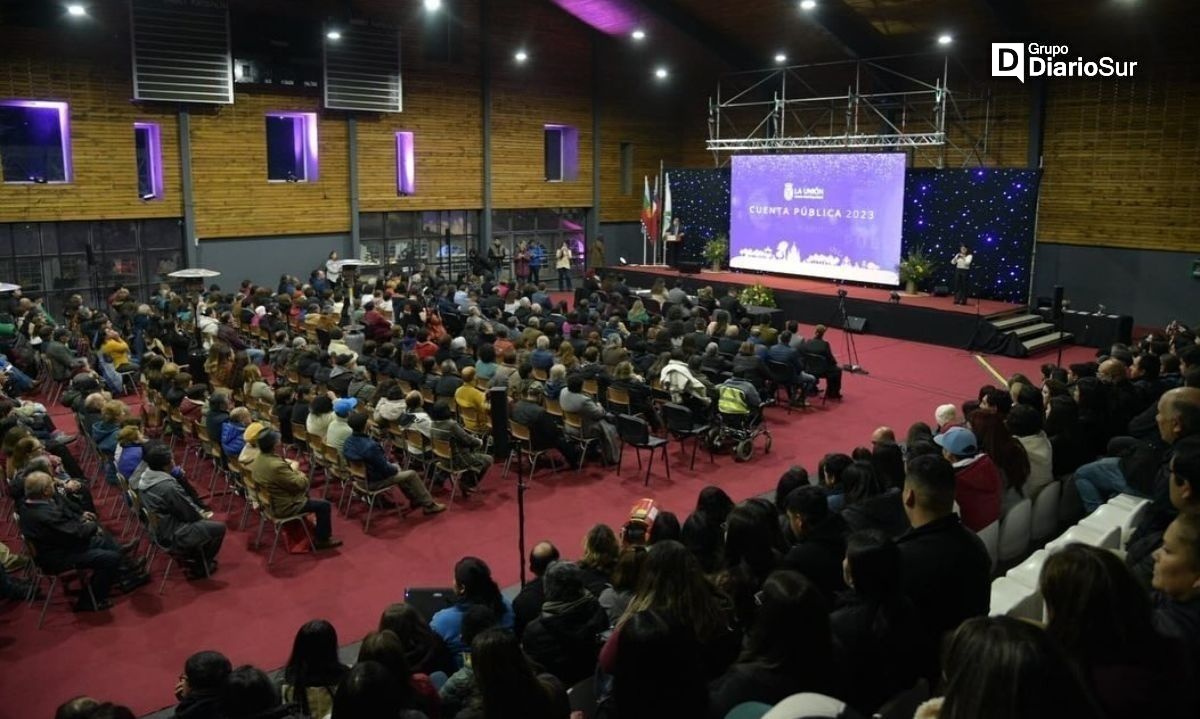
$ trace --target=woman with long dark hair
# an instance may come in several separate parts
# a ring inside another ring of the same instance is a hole
[[[738,619],[742,626],[750,626],[756,612],[755,596],[767,578],[778,565],[784,548],[782,534],[774,506],[766,500],[752,499],[738,504],[729,515],[726,525],[722,567],[716,581],[717,586],[733,600]]]
[[[389,630],[396,634],[404,649],[406,661],[413,672],[430,675],[439,671],[449,675],[455,671],[456,663],[452,654],[441,637],[431,629],[425,617],[413,606],[402,603],[397,603],[388,606],[381,615],[378,627],[380,631]]]
[[[914,719],[1100,719],[1102,715],[1062,648],[1044,631],[1032,624],[1011,617],[975,617],[961,624],[948,641],[943,659],[943,696],[931,700],[918,708]]]
[[[789,570],[772,572],[755,597],[758,611],[739,658],[722,676],[709,685],[710,696],[709,717],[723,718],[732,708],[744,702],[753,701],[774,704],[795,693],[804,691],[831,694],[835,677],[833,645],[828,609],[821,591],[801,573]]]
[[[389,630],[371,632],[364,637],[360,646],[357,660],[359,664],[370,661],[377,662],[384,666],[391,674],[396,684],[396,706],[404,709],[417,710],[430,717],[439,717],[440,701],[438,692],[427,675],[423,673],[414,673],[408,663],[402,643],[397,635]]]
[[[873,529],[881,531],[890,538],[897,537],[909,528],[898,488],[887,488],[873,465],[867,461],[854,461],[844,469],[841,475],[841,482],[845,491],[845,507],[842,511],[842,516],[851,531]]]
[[[511,603],[503,597],[486,563],[475,557],[463,557],[456,565],[454,574],[457,599],[454,605],[436,613],[430,623],[432,629],[445,641],[448,648],[456,655],[467,650],[461,635],[463,614],[473,605],[484,606],[491,610],[498,619],[498,626],[511,631],[514,625],[514,618]]]
[[[662,719],[666,717],[698,718],[707,716],[708,697],[705,682],[705,673],[695,635],[686,626],[657,611],[643,610],[628,614],[621,628],[621,647],[611,668],[612,688],[609,718],[614,719]]]
[[[1153,625],[1151,604],[1148,596],[1121,559],[1108,550],[1073,543],[1046,558],[1038,583],[1047,609],[1046,633],[1055,638],[1082,669],[1084,680],[1094,692],[1108,719],[1135,719],[1141,717],[1169,718],[1196,717],[1196,704],[1190,681],[1189,663],[1182,645],[1159,634]]]
[[[565,690],[560,682],[549,675],[537,675],[511,632],[498,629],[488,629],[476,636],[471,646],[472,667],[479,692],[472,704],[457,715],[461,719],[566,719],[570,712]]]
[[[1084,464],[1093,460],[1096,456],[1090,453],[1089,445],[1083,437],[1079,421],[1078,407],[1074,399],[1066,395],[1052,396],[1047,403],[1044,429],[1051,442],[1053,470],[1055,477],[1063,477],[1072,473]]]
[[[317,717],[326,715],[332,707],[334,690],[349,669],[338,660],[338,637],[333,626],[326,620],[313,620],[303,625],[296,634],[290,658],[284,669],[281,684],[281,692],[284,702],[296,704],[304,714]]]
[[[731,602],[706,578],[692,554],[679,542],[667,541],[653,545],[648,551],[639,585],[625,613],[600,654],[600,667],[610,673],[614,661],[623,649],[620,637],[625,620],[638,612],[653,610],[666,621],[691,630],[699,647],[704,674],[708,678],[719,676],[736,656],[740,646],[740,633],[734,630],[734,615]]]
[[[901,582],[901,561],[898,547],[880,532],[869,530],[852,534],[848,537],[844,566],[845,581],[850,590],[845,596],[846,604],[832,614],[830,620],[833,633],[844,655],[846,701],[865,715],[870,715],[891,697],[913,685],[919,676],[919,650],[922,640],[914,607],[903,592]]]
[[[969,416],[969,426],[979,441],[981,450],[988,455],[1001,471],[1004,480],[1005,494],[1005,507],[1014,504],[1024,495],[1024,486],[1030,474],[1030,463],[1024,448],[1016,439],[1005,425],[1004,418],[998,411],[990,409],[980,409]]]

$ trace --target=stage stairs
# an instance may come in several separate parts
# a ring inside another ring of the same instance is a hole
[[[1055,325],[1040,314],[1034,312],[1028,308],[1020,308],[1003,314],[991,316],[987,320],[996,332],[1004,337],[1009,347],[1019,348],[1020,356],[1028,356],[1059,345],[1069,343],[1074,338],[1071,333],[1056,331]]]

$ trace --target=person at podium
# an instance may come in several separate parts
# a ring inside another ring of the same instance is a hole
[[[680,219],[676,216],[664,235],[665,260],[667,265],[673,267],[678,267],[678,262],[679,249],[681,246],[684,235],[681,229]]]
[[[958,252],[951,261],[955,269],[954,276],[954,304],[959,305],[966,305],[969,286],[969,274],[974,256],[966,245],[961,245]]]

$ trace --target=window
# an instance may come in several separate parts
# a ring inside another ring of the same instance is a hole
[[[2,100],[0,104],[0,163],[3,167],[3,181],[11,183],[65,183],[71,180],[69,112],[67,103],[59,102],[15,100]]]
[[[318,154],[317,119],[315,113],[268,113],[266,117],[268,180],[275,182],[315,182],[318,178]]]
[[[548,124],[544,126],[545,168],[545,179],[549,182],[578,180],[578,129],[567,125]]]
[[[398,195],[403,197],[411,195],[415,192],[415,161],[413,132],[396,132],[397,161],[397,187]]]
[[[137,168],[138,192],[140,199],[148,201],[163,198],[163,170],[161,152],[161,135],[160,126],[156,123],[140,123],[134,123],[134,133]]]
[[[634,147],[633,143],[623,141],[620,145],[620,173],[621,195],[629,196],[633,194],[633,153]]]

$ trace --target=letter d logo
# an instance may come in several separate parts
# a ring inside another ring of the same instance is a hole
[[[793,186],[792,182],[787,182],[784,186],[784,198],[788,201],[792,200],[794,195]]]
[[[1025,46],[1021,43],[991,43],[991,73],[993,77],[1014,77],[1023,83],[1025,79]]]

